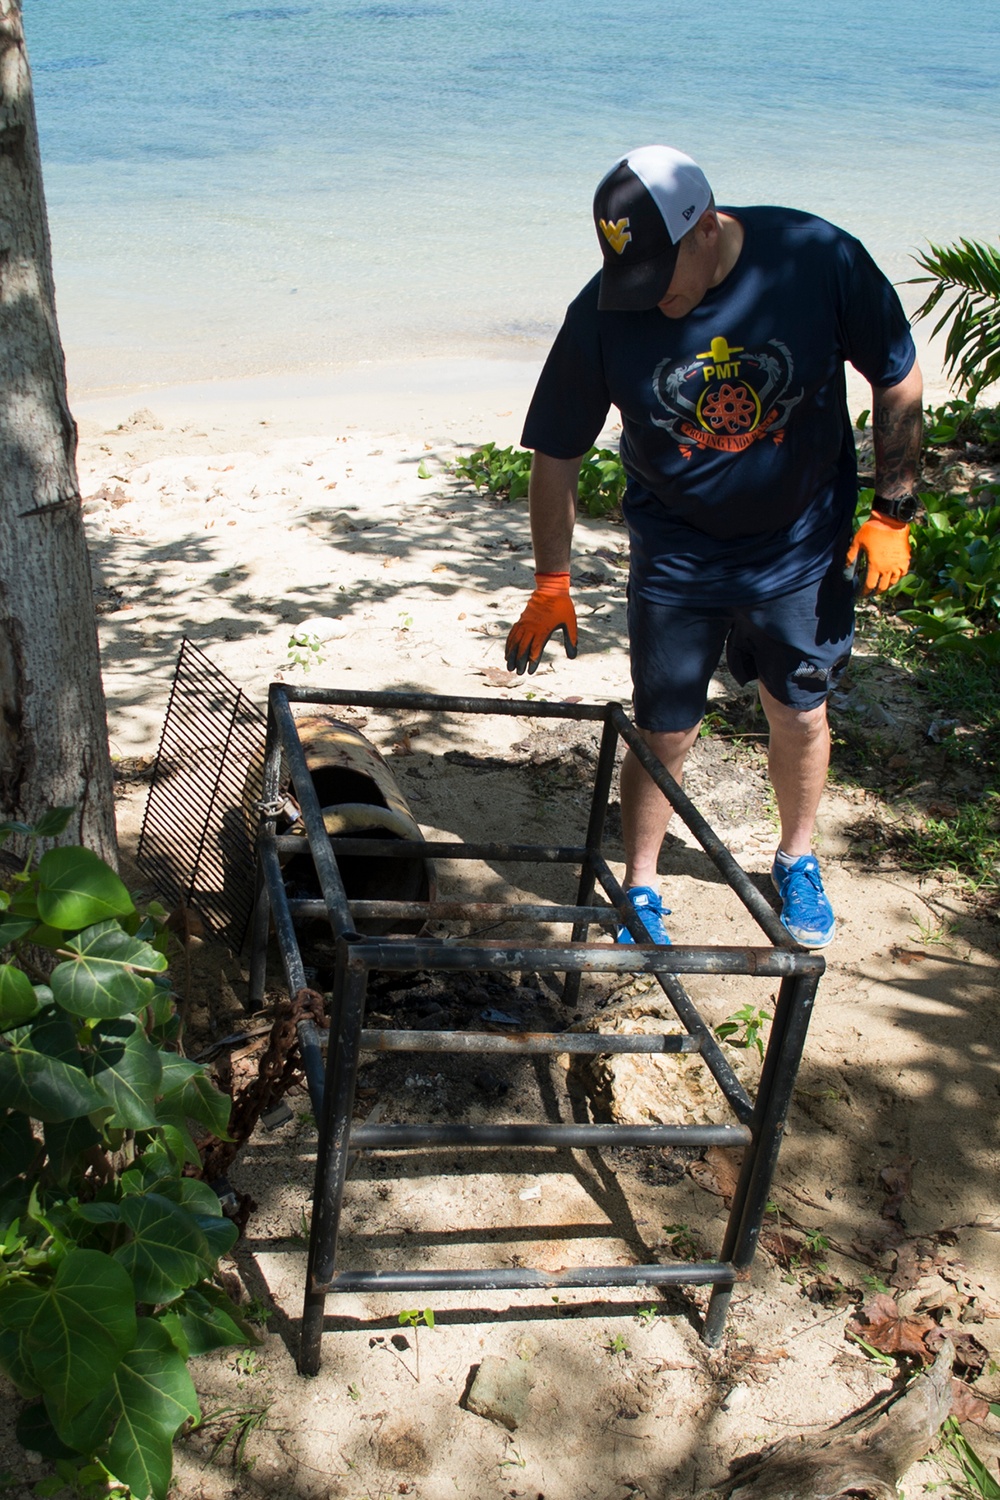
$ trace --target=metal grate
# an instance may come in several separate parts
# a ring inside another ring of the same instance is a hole
[[[239,952],[254,903],[254,851],[245,811],[260,797],[266,715],[185,637],[180,650],[140,836],[136,863],[149,875],[160,894],[173,906],[182,901],[196,910],[208,928]]]

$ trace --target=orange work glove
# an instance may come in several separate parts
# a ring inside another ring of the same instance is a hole
[[[910,561],[909,528],[907,522],[892,518],[873,511],[868,519],[855,534],[847,555],[846,562],[848,567],[854,566],[861,551],[866,554],[867,568],[863,589],[864,593],[888,589],[900,581],[909,569]]]
[[[532,674],[536,671],[543,650],[551,635],[561,627],[567,656],[571,659],[577,657],[577,626],[574,606],[570,597],[570,573],[535,573],[536,587],[523,613],[510,630],[506,643],[506,664],[508,670]]]

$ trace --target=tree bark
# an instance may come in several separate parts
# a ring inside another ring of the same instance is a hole
[[[112,783],[91,576],[76,470],[76,429],[67,404],[64,357],[57,328],[51,258],[32,90],[19,0],[0,0],[0,815],[32,823],[50,807],[74,805],[75,813],[59,843],[84,843],[112,864],[117,861]]]

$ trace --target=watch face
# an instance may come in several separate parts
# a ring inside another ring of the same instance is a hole
[[[911,521],[918,511],[918,501],[916,496],[910,495],[894,499],[887,499],[883,497],[876,496],[873,502],[873,508],[892,518],[904,521]]]

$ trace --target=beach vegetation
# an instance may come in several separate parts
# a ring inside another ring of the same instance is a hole
[[[29,856],[0,893],[0,1328],[0,1364],[26,1402],[15,1427],[20,1443],[59,1466],[57,1477],[126,1485],[135,1499],[166,1496],[172,1473],[172,1441],[180,1428],[200,1417],[188,1360],[213,1349],[258,1341],[217,1281],[218,1263],[238,1235],[212,1189],[199,1177],[200,1159],[193,1129],[226,1138],[231,1101],[214,1087],[204,1067],[184,1058],[178,1049],[180,1022],[167,974],[165,914],[157,907],[141,913],[113,869],[84,846],[53,847],[34,865],[33,853],[60,813],[36,827],[0,824],[0,841],[17,832],[28,844]]]
[[[501,448],[490,441],[455,463],[452,471],[455,476],[501,500],[516,501],[528,495],[532,453],[528,450],[511,447]],[[584,513],[593,518],[605,517],[619,519],[626,478],[620,455],[613,449],[592,447],[584,456],[581,465],[578,492],[579,505]]]
[[[984,389],[1000,379],[1000,247],[963,238],[945,247],[930,242],[926,250],[912,257],[925,274],[912,278],[910,284],[929,285],[930,291],[915,316],[920,320],[940,312],[932,332],[936,334],[948,326],[945,350],[946,369],[967,400],[973,403]]]

